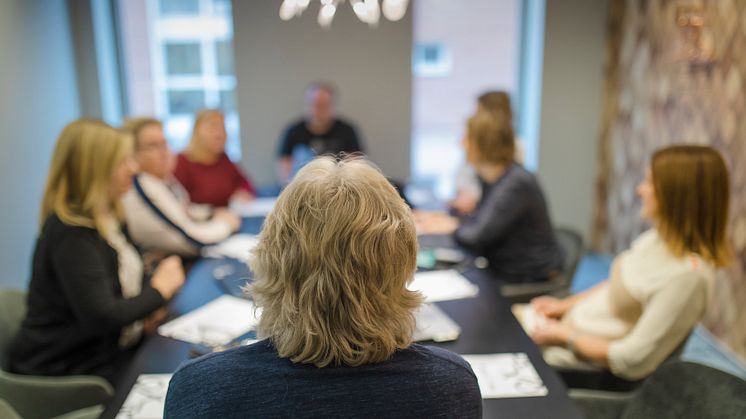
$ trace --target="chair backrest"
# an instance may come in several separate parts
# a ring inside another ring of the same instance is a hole
[[[0,369],[7,371],[7,356],[9,345],[16,334],[26,313],[26,293],[18,290],[0,290]]]
[[[568,228],[560,227],[554,229],[555,237],[559,246],[562,250],[564,254],[564,266],[562,272],[562,276],[565,277],[569,285],[571,283],[579,263],[584,253],[584,249],[582,236],[577,232]]]
[[[685,419],[689,418],[706,419],[739,419],[746,418],[746,381],[730,374],[701,364],[683,361],[676,361],[661,365],[643,384],[638,393],[624,409],[623,419],[645,419],[649,418],[662,419]]]
[[[500,289],[501,295],[512,303],[525,303],[538,296],[549,294],[561,297],[567,295],[572,284],[573,278],[579,262],[583,255],[584,250],[582,237],[574,230],[567,228],[554,228],[555,239],[563,252],[564,258],[564,266],[561,272],[548,281],[540,282],[523,283],[502,285]]]

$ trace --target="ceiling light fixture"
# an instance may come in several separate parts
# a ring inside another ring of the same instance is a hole
[[[379,4],[379,0],[348,0],[359,20],[367,24],[371,27],[377,27],[382,14],[387,19],[391,21],[397,21],[403,18],[407,10],[409,0],[384,0]],[[279,16],[283,21],[287,21],[302,14],[310,6],[310,0],[283,0],[279,12]],[[327,29],[330,27],[338,8],[345,0],[320,0],[321,7],[320,7],[317,19],[320,26]]]

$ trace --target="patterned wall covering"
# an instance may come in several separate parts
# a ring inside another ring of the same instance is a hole
[[[638,216],[640,205],[634,188],[642,178],[651,153],[662,146],[684,142],[710,144],[722,152],[731,171],[733,199],[729,232],[737,254],[735,265],[721,274],[716,285],[715,299],[705,320],[706,327],[746,360],[746,205],[746,32],[746,1],[726,0],[711,1],[681,0],[613,0],[610,10],[608,44],[605,67],[606,77],[597,187],[597,203],[595,212],[593,242],[597,250],[618,252],[628,247],[631,240],[645,228]]]

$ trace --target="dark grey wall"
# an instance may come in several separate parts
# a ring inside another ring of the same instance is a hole
[[[380,166],[387,175],[402,179],[410,175],[411,95],[411,62],[412,28],[411,9],[403,20],[393,23],[383,20],[377,29],[371,29],[357,19],[348,3],[341,4],[330,30],[323,30],[317,25],[318,2],[314,1],[303,16],[287,22],[280,21],[278,14],[280,2],[273,0],[233,1],[235,61],[243,152],[242,165],[259,184],[269,184],[275,181],[275,158],[278,138],[288,122],[300,117],[302,109],[302,93],[307,83],[321,79],[334,82],[340,90],[339,114],[356,123],[362,133],[370,158]]]
[[[594,185],[597,168],[597,150],[602,106],[603,64],[607,26],[608,0],[547,0],[546,7],[538,173],[551,206],[553,221],[556,225],[569,226],[575,228],[588,238],[594,201]]]
[[[79,103],[71,35],[66,2],[38,0],[5,0],[0,3],[0,117],[0,194],[3,204],[0,213],[0,287],[25,288],[29,278],[31,254],[37,230],[37,215],[51,152],[57,136],[64,125],[79,115]]]

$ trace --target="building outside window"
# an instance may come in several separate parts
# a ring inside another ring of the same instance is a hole
[[[165,133],[173,150],[180,151],[186,146],[190,138],[194,120],[194,113],[204,108],[219,108],[225,112],[228,137],[226,152],[235,162],[241,158],[241,152],[239,119],[236,109],[236,80],[234,70],[232,13],[230,0],[117,0],[127,114],[133,116],[155,116],[163,121]]]
[[[505,90],[512,96],[515,112],[519,82],[520,29],[522,0],[475,0],[463,1],[441,0],[412,1],[413,22],[412,99],[412,180],[415,186],[432,190],[437,198],[443,200],[452,198],[455,190],[454,178],[465,162],[461,145],[467,119],[475,112],[477,96],[488,90]]]

